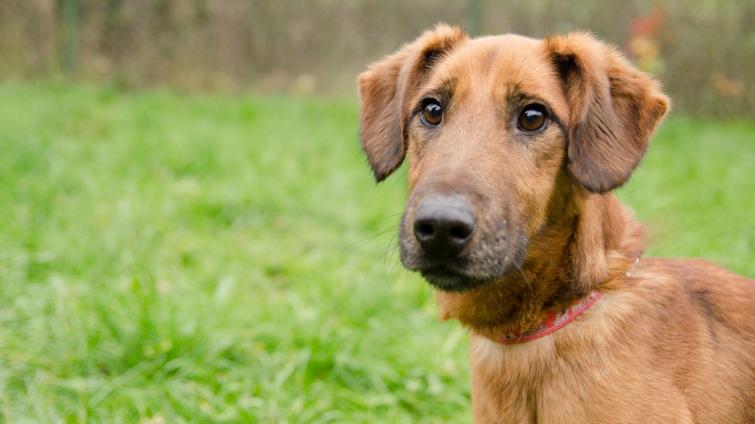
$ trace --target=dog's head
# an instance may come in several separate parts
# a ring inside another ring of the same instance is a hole
[[[470,39],[457,28],[440,25],[376,64],[358,77],[361,102],[361,142],[377,181],[385,179],[408,155],[410,196],[400,227],[400,247],[402,262],[408,269],[420,271],[429,282],[443,291],[463,291],[499,279],[521,264],[527,254],[533,237],[540,232],[554,211],[550,210],[554,199],[579,190],[600,194],[622,185],[642,159],[653,130],[666,111],[669,103],[654,80],[632,67],[618,52],[587,34],[579,33],[539,40],[510,35]]]

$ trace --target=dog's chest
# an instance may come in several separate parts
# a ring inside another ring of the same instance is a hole
[[[560,355],[552,341],[545,339],[514,346],[503,346],[480,337],[473,337],[470,348],[471,359],[473,410],[476,423],[632,423],[636,422],[655,423],[683,423],[692,422],[683,396],[660,375],[654,376],[652,371],[633,361],[618,361],[609,354],[593,355],[588,352],[578,353],[578,357]],[[664,405],[664,410],[656,409],[650,405]],[[636,405],[646,405],[642,409]]]

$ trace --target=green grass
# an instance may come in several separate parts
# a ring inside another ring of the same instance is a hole
[[[104,86],[0,83],[0,422],[28,422],[466,422],[471,419],[465,333],[455,322],[439,322],[431,288],[399,267],[394,232],[406,193],[401,175],[375,187],[356,142],[357,114],[355,102],[273,97],[190,96],[164,91],[126,93]],[[652,254],[705,257],[752,277],[755,234],[755,125],[671,119],[662,127],[640,172],[621,194],[652,230]]]

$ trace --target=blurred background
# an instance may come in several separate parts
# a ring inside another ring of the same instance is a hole
[[[1,0],[0,5],[0,74],[26,77],[64,74],[81,78],[114,81],[128,87],[151,87],[162,84],[195,90],[249,88],[267,91],[353,93],[354,76],[367,62],[393,50],[440,20],[459,25],[474,34],[520,33],[537,37],[581,28],[621,47],[643,68],[661,77],[674,100],[675,109],[686,113],[726,116],[753,116],[755,108],[755,2],[744,0],[664,0],[610,1],[588,0],[578,2],[515,0],[505,1],[483,0],[306,0]]]
[[[0,423],[180,423],[184,422],[315,423],[455,423],[471,421],[466,332],[456,322],[441,322],[430,286],[400,266],[395,238],[406,195],[406,167],[376,186],[359,146],[356,74],[440,20],[459,25],[474,34],[515,32],[538,37],[582,28],[618,45],[639,66],[662,80],[675,108],[656,133],[645,160],[618,195],[648,228],[647,255],[705,258],[741,274],[755,277],[755,2],[748,0],[525,1],[461,0],[0,0]]]

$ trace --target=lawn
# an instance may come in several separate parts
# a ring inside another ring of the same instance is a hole
[[[0,82],[0,422],[301,422],[394,423],[470,421],[466,334],[455,322],[439,322],[431,289],[414,275],[400,269],[394,233],[405,195],[404,171],[376,187],[358,147],[356,100],[184,94],[167,91],[124,92],[110,86]],[[705,257],[752,278],[755,273],[755,177],[755,123],[699,121],[673,117],[664,124],[640,170],[620,194],[649,227],[652,255]]]

